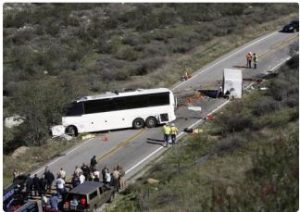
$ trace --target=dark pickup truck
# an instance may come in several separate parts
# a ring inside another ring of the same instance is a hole
[[[299,21],[297,20],[293,20],[295,21],[291,21],[289,24],[285,25],[281,31],[282,32],[299,32]]]
[[[3,210],[6,211],[14,211],[20,207],[25,203],[27,199],[26,195],[23,191],[27,177],[27,175],[18,175],[12,184],[3,190]]]
[[[103,183],[101,182],[87,181],[82,184],[79,185],[71,190],[67,192],[66,197],[63,203],[63,211],[93,211],[94,209],[98,209],[102,205],[107,202],[111,202],[114,198],[116,191],[115,187]]]

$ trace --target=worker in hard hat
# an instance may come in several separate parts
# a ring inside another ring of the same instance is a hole
[[[174,145],[176,141],[176,137],[178,133],[179,130],[178,129],[173,122],[171,125],[171,135],[172,145]]]
[[[258,68],[257,67],[257,58],[256,53],[253,53],[253,61],[254,69]]]
[[[251,52],[249,52],[249,54],[248,52],[246,56],[247,64],[247,68],[251,68],[252,57],[253,57]]]

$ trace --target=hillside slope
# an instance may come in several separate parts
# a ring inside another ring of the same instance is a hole
[[[83,95],[91,94],[109,90],[120,90],[124,88],[153,87],[169,86],[178,81],[183,73],[187,70],[194,71],[232,49],[246,42],[271,31],[280,29],[285,24],[298,15],[298,4],[153,4],[83,4],[9,3],[4,3],[3,14],[3,94],[4,118],[16,114],[24,118],[24,123],[12,129],[4,127],[3,132],[4,166],[5,179],[9,183],[11,170],[15,168],[22,172],[27,172],[40,165],[59,154],[64,150],[79,141],[74,139],[70,142],[53,142],[49,137],[49,126],[60,123],[64,106],[72,100]],[[21,162],[10,156],[15,149],[21,146],[27,146],[31,148]]]

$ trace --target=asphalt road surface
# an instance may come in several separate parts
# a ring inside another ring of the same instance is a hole
[[[83,162],[89,164],[91,156],[96,155],[98,162],[97,167],[101,170],[105,164],[111,169],[118,164],[122,165],[126,171],[126,177],[129,178],[141,172],[151,160],[160,155],[162,152],[168,149],[161,146],[163,137],[161,127],[156,128],[136,130],[132,129],[114,131],[107,133],[103,133],[92,139],[87,140],[67,151],[61,156],[54,159],[47,164],[50,170],[55,173],[62,167],[66,170],[68,177],[72,174],[76,165],[81,166]],[[185,92],[193,92],[198,89],[217,89],[221,84],[223,68],[240,68],[243,73],[243,78],[249,78],[254,77],[260,73],[265,73],[268,71],[272,71],[289,59],[289,46],[293,43],[297,43],[299,38],[299,33],[286,33],[274,32],[259,38],[236,49],[221,57],[194,73],[191,79],[175,84],[172,88],[176,96],[180,96]],[[188,127],[192,127],[200,123],[206,115],[219,109],[229,102],[224,99],[205,98],[192,104],[200,107],[203,111],[197,112],[188,110],[186,105],[179,107],[176,111],[177,118],[175,123],[180,131],[179,137],[184,136],[183,129]],[[258,69],[245,69],[246,61],[245,56],[248,51],[257,53],[258,58]],[[37,173],[39,175],[43,174],[44,166],[31,174]],[[249,81],[244,81],[243,87],[249,86]]]

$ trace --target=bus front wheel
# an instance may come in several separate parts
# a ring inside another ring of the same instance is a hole
[[[66,134],[67,134],[71,136],[76,137],[78,134],[77,128],[74,126],[69,126],[66,128],[66,132],[65,130]]]
[[[146,125],[148,128],[152,128],[156,127],[157,123],[157,119],[154,117],[148,117],[146,120]]]
[[[136,118],[133,122],[133,128],[135,129],[139,129],[143,127],[144,127],[144,120],[141,118]]]

